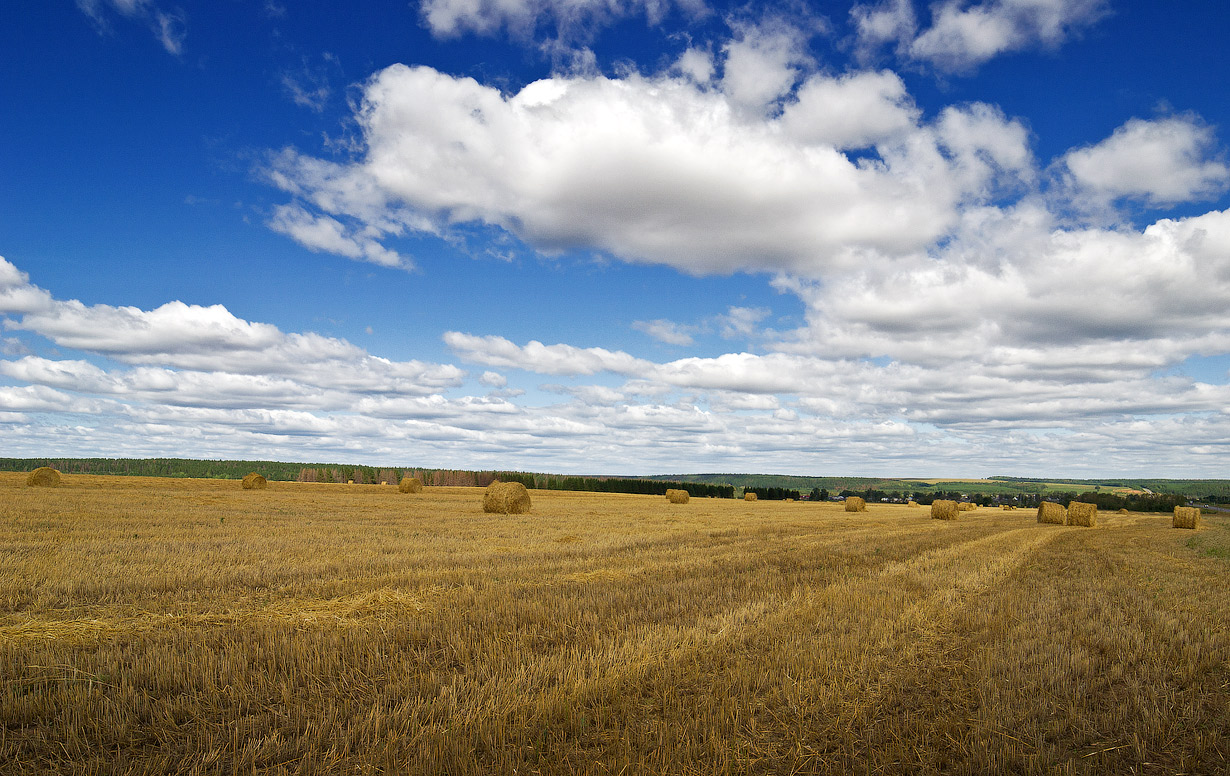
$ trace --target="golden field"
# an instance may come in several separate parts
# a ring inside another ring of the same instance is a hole
[[[951,522],[930,520],[927,508],[870,504],[866,513],[845,513],[841,505],[705,499],[670,505],[663,497],[533,491],[530,515],[484,515],[480,489],[436,488],[403,495],[394,487],[270,482],[268,490],[242,491],[238,482],[66,475],[59,489],[26,488],[24,474],[0,474],[0,774],[147,774],[812,773],[1230,773],[1230,520],[1206,515],[1198,532],[1171,529],[1171,516],[1100,514],[1097,529],[1037,524],[1032,510],[976,509]]]

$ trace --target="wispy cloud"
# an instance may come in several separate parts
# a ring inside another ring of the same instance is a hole
[[[907,60],[926,63],[942,71],[967,72],[999,55],[1036,47],[1054,48],[1098,21],[1109,11],[1107,0],[989,0],[973,3],[963,0],[945,0],[930,5],[930,26],[921,28],[912,0],[884,0],[880,3],[855,5],[851,12],[859,42],[866,52],[887,43],[894,44],[898,55]]]
[[[180,9],[169,10],[152,0],[76,0],[77,7],[90,18],[100,33],[110,32],[111,18],[115,15],[144,23],[167,52],[176,56],[181,55],[186,37],[186,17]]]

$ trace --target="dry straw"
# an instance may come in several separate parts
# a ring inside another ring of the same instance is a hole
[[[680,489],[668,489],[665,494],[670,503],[677,504],[685,504],[689,502],[690,496],[688,491]]]
[[[420,493],[423,489],[423,484],[417,477],[404,477],[400,480],[398,488],[401,493]]]
[[[1067,511],[1068,525],[1087,527],[1096,527],[1098,509],[1096,504],[1074,501],[1069,503]]]
[[[908,508],[909,507],[919,507],[920,505],[918,502],[911,500],[907,503]]]
[[[267,486],[267,479],[260,474],[255,472],[251,472],[243,478],[242,483],[243,489],[265,489]]]
[[[59,472],[53,468],[49,467],[38,467],[28,474],[26,482],[27,486],[46,487],[58,487],[61,483],[61,476]]]
[[[1037,522],[1050,524],[1065,525],[1067,522],[1067,511],[1062,505],[1052,502],[1040,502],[1037,513]]]
[[[973,503],[969,502],[959,502],[958,507],[959,511],[973,511],[977,509],[977,505]]]
[[[1201,510],[1197,507],[1190,507],[1176,506],[1174,509],[1174,515],[1172,525],[1174,528],[1195,529],[1199,528]]]
[[[757,501],[758,497],[757,493],[753,492],[746,492],[744,495],[744,501]]]
[[[1117,513],[1120,515],[1125,515],[1129,514],[1129,511],[1125,508],[1120,508]]]
[[[487,513],[520,514],[528,512],[531,507],[531,501],[526,487],[518,482],[505,482],[495,481],[488,486],[485,492],[483,500],[483,510]]]
[[[931,506],[931,516],[934,519],[947,520],[957,520],[960,512],[957,502],[950,500],[939,499],[934,501]]]
[[[845,512],[866,512],[866,502],[862,497],[850,496],[845,501]]]

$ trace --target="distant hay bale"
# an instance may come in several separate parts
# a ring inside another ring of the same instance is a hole
[[[1050,524],[1065,525],[1067,522],[1067,511],[1062,505],[1052,502],[1044,502],[1039,503],[1037,514],[1037,522]]]
[[[26,482],[27,486],[42,487],[58,487],[61,483],[61,475],[55,468],[45,466],[36,468],[28,474]]]
[[[267,479],[257,472],[252,472],[243,477],[242,484],[243,489],[265,489],[267,486]]]
[[[1120,508],[1117,513],[1117,514],[1121,515],[1125,515],[1129,514],[1129,511],[1125,508]]]
[[[1196,507],[1190,507],[1176,506],[1174,509],[1174,515],[1172,525],[1173,528],[1194,529],[1199,528],[1201,512],[1200,508]]]
[[[792,498],[787,498],[784,500],[788,503],[792,503],[796,500]]]
[[[1016,508],[1014,505],[1002,504],[1001,509],[1005,511],[1015,510]]]
[[[756,492],[746,492],[744,495],[744,501],[755,501],[759,498]]]
[[[684,504],[689,503],[690,495],[687,490],[679,489],[668,489],[665,494],[670,503],[677,504]]]
[[[398,489],[402,493],[420,493],[423,489],[423,484],[417,477],[403,477],[399,483]]]
[[[531,507],[531,499],[525,486],[519,482],[505,482],[495,481],[488,486],[485,492],[483,500],[483,510],[487,513],[516,514],[523,514],[529,511]]]
[[[977,509],[977,504],[969,502],[959,502],[958,507],[959,511],[972,511]]]
[[[918,502],[911,500],[907,503],[908,508],[909,507],[919,507],[920,505]]]
[[[931,506],[931,519],[954,520],[958,519],[960,510],[957,502],[952,500],[936,499]]]
[[[866,512],[866,503],[863,498],[854,496],[846,497],[845,504],[845,512]]]
[[[1096,504],[1075,501],[1071,501],[1068,506],[1067,511],[1068,525],[1087,527],[1096,527],[1098,509]]]

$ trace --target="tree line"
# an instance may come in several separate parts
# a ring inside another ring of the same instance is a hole
[[[802,498],[800,491],[798,490],[779,487],[770,487],[759,486],[744,488],[744,493],[755,493],[758,500],[784,500],[788,499],[799,500]]]
[[[164,458],[139,459],[83,458],[0,458],[0,471],[30,471],[41,466],[50,466],[65,474],[85,474],[213,479],[239,479],[254,470],[271,481],[284,481],[396,485],[404,477],[416,477],[426,486],[485,487],[495,480],[520,482],[530,489],[542,489],[664,495],[667,489],[684,489],[693,497],[734,498],[733,485],[626,478],[583,477],[496,470],[471,470],[360,466],[335,464],[313,464],[244,460],[207,460]]]

